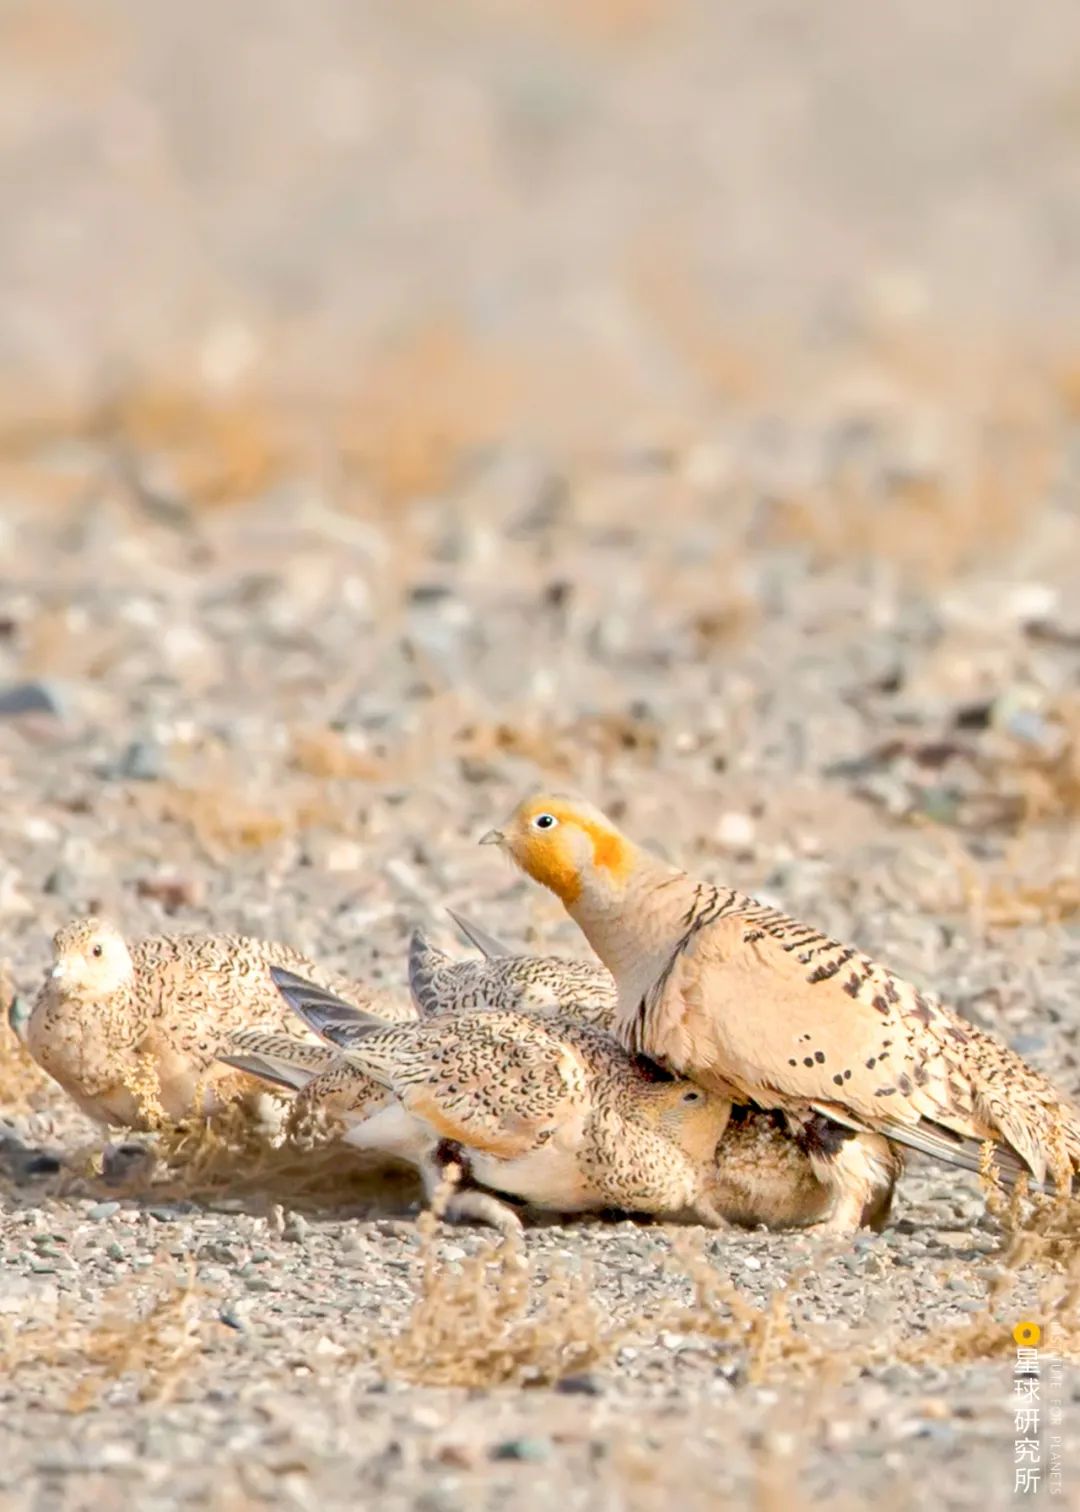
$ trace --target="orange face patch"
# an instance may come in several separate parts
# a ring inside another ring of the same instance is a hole
[[[571,907],[581,894],[582,882],[580,871],[561,834],[557,838],[537,837],[530,834],[520,859],[524,868],[534,880],[550,889],[566,907]]]
[[[593,842],[594,861],[598,867],[609,872],[613,877],[621,879],[627,874],[631,866],[630,849],[620,835],[589,821],[583,821],[581,827]]]
[[[632,868],[632,848],[619,833],[599,820],[582,813],[569,801],[548,798],[535,800],[520,813],[517,843],[512,845],[513,853],[523,867],[534,879],[554,892],[568,908],[580,897],[583,888],[580,847],[572,842],[571,836],[575,831],[586,836],[591,843],[593,864],[614,880],[621,880]],[[543,832],[532,830],[531,824],[536,815],[550,811],[559,821],[559,827]]]

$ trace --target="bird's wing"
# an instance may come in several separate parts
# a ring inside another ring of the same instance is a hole
[[[960,1165],[971,1161],[955,1141],[1005,1141],[1041,1181],[1049,1167],[1059,1174],[1080,1163],[1080,1117],[1044,1077],[1008,1048],[863,954],[750,899],[741,907],[712,903],[702,891],[684,917],[685,929],[667,967],[641,1007],[640,1027],[674,1064],[712,1072],[756,1101],[802,1100],[877,1131]]]
[[[521,1015],[492,1011],[473,1015],[432,1020],[411,1030],[405,1025],[360,1036],[344,1053],[347,1061],[391,1089],[411,1115],[423,1119],[436,1135],[505,1159],[525,1154],[543,1144],[563,1122],[568,1124],[587,1096],[587,1069],[574,1047],[536,1022]]]
[[[914,1125],[883,1117],[875,1125],[875,1131],[915,1151],[967,1171],[980,1174],[984,1171],[984,1141],[964,1137],[926,1118]],[[1007,1185],[1012,1186],[1021,1176],[1030,1174],[1028,1165],[1006,1146],[996,1143],[993,1162],[997,1173]],[[844,1110],[835,1105],[813,1104],[815,1110],[843,1126],[858,1132],[867,1132],[867,1123],[853,1118]],[[1043,1184],[1036,1181],[1033,1186],[1039,1189]]]
[[[609,972],[601,964],[545,956],[541,957],[518,957],[490,964],[489,971],[501,994],[524,1008],[566,1014],[578,1020],[593,1023],[609,1029],[614,1026],[617,997],[614,982]]]
[[[865,1127],[876,1128],[882,1120],[909,1126],[927,1118],[964,1137],[982,1139],[991,1132],[977,1112],[974,1092],[959,1055],[971,1032],[942,1005],[860,953],[770,909],[753,905],[746,911],[690,922],[663,974],[643,1004],[643,1027],[652,1024],[663,1054],[681,1066],[695,1065],[701,1060],[751,1097],[771,1090],[790,1098],[845,1110]],[[669,1039],[680,1051],[672,1057],[663,1046]]]

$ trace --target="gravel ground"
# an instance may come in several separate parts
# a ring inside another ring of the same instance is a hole
[[[104,908],[130,930],[223,928],[283,937],[327,963],[401,984],[405,935],[418,921],[446,935],[442,904],[459,905],[511,940],[578,947],[557,906],[474,844],[537,772],[576,783],[624,810],[626,825],[702,870],[778,898],[937,987],[1075,1088],[1076,834],[1070,803],[1076,663],[1059,529],[1075,508],[1067,490],[1024,535],[1024,563],[961,572],[942,593],[905,585],[893,571],[831,566],[796,548],[739,550],[740,589],[718,588],[735,547],[730,524],[687,498],[665,519],[612,504],[641,462],[611,461],[571,522],[509,486],[492,509],[483,470],[445,502],[418,507],[403,545],[398,522],[319,512],[299,520],[274,496],[164,524],[130,500],[25,509],[6,604],[3,672],[12,687],[29,674],[55,707],[6,720],[1,768],[4,942],[16,985],[31,992],[47,957],[48,932],[76,910]],[[890,1496],[903,1505],[929,1474],[940,1506],[1004,1505],[1012,1496],[1011,1327],[1060,1278],[1062,1249],[1012,1273],[973,1181],[916,1168],[904,1180],[892,1229],[835,1254],[804,1238],[739,1233],[706,1239],[713,1271],[753,1307],[790,1279],[798,1349],[760,1344],[758,1332],[710,1339],[656,1314],[687,1296],[686,1273],[664,1271],[677,1231],[622,1223],[530,1227],[526,1247],[536,1286],[558,1261],[581,1270],[604,1323],[630,1329],[613,1354],[571,1366],[571,1389],[501,1387],[505,1368],[484,1355],[456,1389],[424,1385],[442,1357],[418,1344],[420,1383],[408,1386],[386,1351],[404,1334],[419,1280],[409,1187],[352,1191],[345,1216],[317,1203],[276,1217],[274,1190],[192,1204],[170,1187],[134,1198],[87,1172],[85,1150],[102,1141],[51,1087],[28,1083],[9,1046],[4,1073],[11,1090],[3,1226],[5,1494],[28,1505],[337,1504],[376,1494],[385,1505],[636,1504],[662,1492],[697,1501]],[[676,563],[684,542],[717,564],[700,600]],[[456,1231],[435,1241],[448,1275],[489,1238]],[[462,1359],[487,1326],[452,1296]],[[114,1328],[160,1293],[164,1312],[149,1330]],[[592,1328],[583,1316],[562,1324],[570,1351]],[[75,1161],[53,1176],[27,1151]],[[648,462],[649,487],[671,488],[670,470]],[[1070,1383],[1063,1427],[1075,1450]]]
[[[403,986],[405,940],[418,922],[448,941],[447,903],[520,944],[580,949],[557,905],[474,844],[538,775],[583,790],[689,868],[771,898],[929,984],[1077,1092],[1080,814],[1080,382],[1061,331],[1075,301],[1075,11],[1057,5],[1011,30],[970,2],[947,25],[920,0],[887,37],[853,5],[829,6],[811,37],[800,6],[667,7],[590,0],[519,36],[500,7],[471,6],[458,36],[422,7],[35,6],[0,16],[11,141],[0,262],[0,367],[20,380],[0,401],[0,953],[24,999],[41,979],[52,929],[93,907],[132,931],[224,929],[281,937],[330,966]],[[399,1173],[343,1177],[340,1203],[293,1187],[179,1177],[140,1191],[98,1170],[105,1139],[23,1062],[9,1036],[0,1041],[0,1505],[38,1509],[201,1506],[571,1507],[866,1505],[998,1508],[1014,1503],[1013,1324],[1030,1316],[1070,1359],[1078,1349],[1070,1236],[1012,1247],[973,1180],[912,1160],[888,1231],[851,1244],[600,1220],[527,1226],[528,1312],[518,1262],[478,1231],[417,1228],[416,1189]],[[1077,1496],[1080,1379],[1069,1363],[1060,1390],[1065,1500]]]

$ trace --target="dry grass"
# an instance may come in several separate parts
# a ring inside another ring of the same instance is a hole
[[[405,1326],[377,1346],[380,1363],[387,1372],[424,1385],[446,1386],[547,1385],[610,1361],[619,1346],[642,1337],[642,1319],[608,1316],[595,1300],[587,1273],[556,1269],[544,1283],[533,1284],[527,1253],[518,1243],[501,1241],[462,1261],[458,1272],[450,1271],[440,1262],[436,1238],[439,1218],[434,1211],[422,1216],[415,1303]],[[792,1373],[834,1374],[831,1362],[840,1358],[834,1343],[793,1324],[789,1300],[801,1277],[773,1295],[763,1308],[748,1298],[709,1261],[699,1243],[676,1241],[670,1270],[691,1282],[693,1297],[690,1306],[664,1305],[648,1318],[648,1337],[669,1331],[710,1341],[725,1358],[742,1360],[749,1380],[757,1382]]]
[[[888,561],[922,581],[943,581],[963,570],[977,558],[1004,549],[1020,532],[1030,500],[1045,489],[1053,465],[1049,453],[1039,448],[1032,454],[1017,480],[1010,487],[988,471],[969,484],[953,478],[920,479],[890,484],[880,497],[874,497],[874,487],[855,474],[842,473],[819,490],[774,501],[768,539],[773,545],[796,543],[807,547],[822,562],[843,563],[872,557]]]
[[[997,764],[1000,775],[1014,774],[1023,806],[1022,818],[1030,822],[1075,817],[1080,813],[1080,696],[1073,694],[1057,699],[1046,711],[1046,742],[1041,746],[1012,739]]]
[[[1005,1231],[1004,1260],[1014,1270],[1029,1264],[1070,1268],[1080,1248],[1080,1197],[1073,1195],[1028,1193],[1025,1183],[1019,1183],[1005,1212],[996,1207]]]
[[[49,1084],[46,1077],[11,1031],[5,1025],[0,1027],[0,1105],[7,1114],[24,1111],[30,1107],[33,1096]]]
[[[448,1270],[439,1259],[436,1235],[447,1194],[445,1190],[419,1219],[420,1243],[416,1298],[405,1326],[377,1344],[378,1359],[386,1373],[430,1386],[547,1386],[610,1359],[625,1330],[605,1319],[590,1292],[587,1275],[559,1269],[538,1287],[532,1284],[528,1259],[519,1241],[503,1240],[462,1261],[459,1273]]]
[[[353,745],[345,735],[329,727],[294,732],[291,763],[294,769],[307,775],[326,780],[356,780],[373,782],[385,780],[393,769],[388,762]]]
[[[1040,923],[1060,923],[1076,916],[1080,911],[1080,878],[1074,875],[1052,877],[1040,882],[1027,882],[1005,879],[993,879],[977,889],[967,888],[967,906],[989,926],[1018,928]]]
[[[1006,1251],[1004,1272],[989,1284],[984,1309],[932,1335],[901,1336],[881,1342],[867,1358],[867,1363],[905,1362],[914,1365],[934,1364],[952,1366],[989,1359],[1014,1357],[1016,1344],[1011,1331],[1018,1320],[1030,1319],[1038,1323],[1042,1331],[1042,1348],[1073,1361],[1080,1359],[1080,1258],[1077,1254],[1074,1228],[1071,1244],[1060,1250],[1064,1263],[1047,1266],[1052,1251],[1033,1234],[1018,1236]],[[1034,1296],[1017,1297],[1020,1291],[1029,1292],[1032,1266],[1043,1276]]]
[[[667,1330],[717,1344],[721,1354],[740,1363],[746,1380],[755,1385],[778,1376],[811,1371],[820,1378],[838,1378],[834,1340],[826,1340],[816,1329],[795,1325],[792,1303],[809,1271],[796,1271],[784,1286],[773,1291],[763,1306],[745,1296],[727,1274],[721,1273],[709,1258],[701,1241],[677,1236],[668,1271],[690,1278],[693,1295],[689,1307],[667,1306],[654,1321]]]
[[[663,1331],[704,1343],[747,1384],[812,1382],[816,1391],[838,1385],[865,1370],[895,1363],[957,1365],[1012,1355],[1012,1328],[1020,1317],[1033,1317],[1042,1327],[1046,1347],[1069,1359],[1080,1359],[1080,1261],[1075,1250],[1080,1203],[1056,1204],[1041,1209],[1045,1229],[1017,1231],[1007,1243],[1001,1274],[988,1285],[982,1309],[935,1333],[912,1333],[900,1319],[889,1329],[817,1325],[802,1318],[801,1289],[815,1268],[800,1269],[761,1303],[743,1292],[700,1238],[677,1235],[667,1267],[673,1278],[691,1283],[690,1303],[663,1302],[645,1318],[608,1313],[598,1305],[587,1274],[556,1269],[544,1283],[535,1283],[524,1247],[506,1240],[485,1247],[452,1271],[439,1260],[436,1210],[421,1217],[415,1303],[405,1326],[375,1343],[378,1360],[386,1373],[429,1386],[477,1387],[547,1385],[611,1361],[621,1344],[654,1342]],[[1041,1279],[1036,1302],[1017,1300],[1018,1291],[1030,1292],[1033,1265]],[[1023,1198],[1016,1197],[1009,1211],[1016,1222]]]
[[[0,961],[0,1107],[7,1113],[26,1110],[30,1106],[31,1096],[47,1085],[47,1078],[33,1060],[10,1026],[9,1016],[16,997],[15,987],[7,964]]]
[[[376,1156],[367,1156],[337,1142],[314,1136],[280,1142],[241,1105],[231,1105],[213,1118],[162,1126],[156,1137],[162,1165],[154,1181],[154,1194],[206,1201],[224,1197],[239,1198],[257,1194],[268,1202],[311,1209],[361,1204],[404,1207],[416,1194],[416,1178],[408,1169]]]
[[[1080,909],[1080,869],[1063,855],[1062,836],[1058,829],[1046,834],[1039,830],[1025,830],[1014,836],[1003,857],[990,863],[977,858],[946,829],[935,827],[935,840],[942,845],[951,869],[945,885],[930,892],[920,905],[931,911],[966,913],[975,936],[984,936],[989,929],[1059,924],[1076,916]]]
[[[811,1272],[799,1272],[762,1307],[744,1297],[727,1277],[719,1276],[699,1246],[676,1246],[676,1261],[694,1283],[694,1303],[680,1319],[671,1316],[665,1326],[717,1341],[727,1352],[736,1347],[745,1363],[746,1378],[752,1382],[811,1375],[816,1384],[833,1384],[864,1369],[894,1363],[954,1365],[1011,1355],[1016,1347],[1011,1328],[1020,1317],[1033,1317],[1042,1327],[1046,1347],[1070,1359],[1080,1359],[1080,1259],[1076,1248],[1080,1203],[1047,1202],[1040,1210],[1045,1228],[1041,1233],[1031,1228],[1013,1234],[1004,1251],[1002,1273],[988,1284],[982,1309],[933,1334],[912,1334],[900,1321],[891,1329],[819,1329],[796,1319],[799,1285]],[[1018,1303],[1017,1292],[1030,1290],[1033,1266],[1041,1277],[1035,1302]],[[1022,1200],[1018,1197],[1012,1207],[1014,1218]]]
[[[849,372],[822,374],[822,387],[854,381],[856,397],[849,401],[850,434],[835,437],[828,473],[815,484],[774,494],[765,543],[802,545],[822,561],[839,565],[872,558],[886,561],[919,582],[937,584],[1008,548],[1030,525],[1032,513],[1045,502],[1061,456],[1057,374],[1047,363],[1022,364],[976,349],[941,350],[927,330],[905,339],[895,331],[883,331]],[[928,456],[920,438],[931,437]]]
[[[139,386],[121,395],[93,418],[98,436],[118,439],[136,455],[156,454],[165,456],[179,498],[209,505],[250,497],[286,473],[296,450],[283,439],[290,431],[277,409],[255,396],[205,395],[192,390],[166,386]]]
[[[510,754],[548,773],[569,779],[581,770],[582,762],[593,754],[606,761],[619,753],[632,752],[644,765],[656,766],[664,731],[660,723],[647,714],[628,709],[585,716],[559,725],[544,713],[522,712],[496,721],[481,719],[463,721],[452,736],[456,753],[465,762],[483,762]]]
[[[517,397],[519,360],[511,363],[476,341],[453,320],[425,320],[368,359],[358,389],[309,407],[240,382],[217,384],[194,372],[190,377],[145,373],[101,401],[79,408],[59,409],[46,398],[36,403],[15,395],[5,400],[0,429],[0,469],[36,500],[66,503],[79,493],[84,480],[61,475],[39,459],[55,443],[75,439],[99,446],[118,463],[124,480],[144,503],[154,493],[183,508],[225,505],[250,498],[302,471],[319,473],[326,454],[326,428],[334,432],[335,478],[344,484],[342,502],[390,509],[447,486],[467,455],[503,435]],[[145,459],[152,459],[152,477],[143,478]]]
[[[36,1318],[24,1328],[5,1319],[0,1336],[0,1369],[7,1378],[62,1371],[74,1373],[77,1382],[64,1403],[69,1412],[82,1412],[93,1406],[109,1383],[131,1377],[140,1400],[166,1401],[176,1394],[205,1346],[206,1325],[200,1315],[200,1295],[191,1272],[180,1279],[163,1258],[148,1285],[125,1281],[107,1293],[101,1314],[89,1323],[76,1319],[62,1303],[53,1318]]]
[[[48,484],[50,471],[33,466],[36,455],[56,441],[82,440],[106,445],[126,460],[128,479],[137,481],[140,457],[151,455],[163,462],[171,493],[182,503],[212,505],[248,497],[287,473],[302,457],[294,417],[262,396],[223,394],[169,380],[146,379],[85,410],[57,411],[44,404],[38,409],[8,407],[0,432],[0,455],[6,467],[20,467],[30,479]]]

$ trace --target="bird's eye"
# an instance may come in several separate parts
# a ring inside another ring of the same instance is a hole
[[[549,830],[557,825],[558,821],[554,815],[547,812],[536,815],[532,821],[533,827],[538,830]]]
[[[96,958],[99,958],[103,956],[103,946],[99,943],[92,946],[91,954]]]
[[[701,1092],[696,1090],[691,1090],[684,1093],[682,1100],[684,1104],[691,1104],[699,1102],[702,1096]]]

